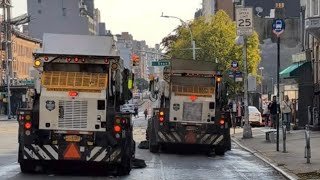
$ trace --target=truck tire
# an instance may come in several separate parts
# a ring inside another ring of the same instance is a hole
[[[220,145],[216,147],[215,148],[215,154],[221,156],[223,156],[225,154],[226,148],[224,145]]]
[[[149,151],[152,153],[158,153],[160,148],[159,144],[156,141],[156,134],[153,126],[152,119],[152,117],[150,121],[149,119],[150,123],[148,125],[148,129],[149,135],[148,133],[149,143]]]
[[[125,149],[125,151],[122,158],[121,163],[121,164],[118,168],[117,173],[118,171],[118,175],[129,175],[132,169],[132,163],[134,156],[134,151],[133,146],[134,142],[133,139],[131,143],[128,143],[128,145]],[[129,147],[131,148],[128,148]]]
[[[159,145],[149,145],[149,149],[151,153],[158,153],[160,148]]]
[[[26,160],[21,160],[20,163],[20,169],[22,173],[28,174],[35,173],[35,167],[34,163],[25,161]]]
[[[226,150],[229,151],[232,149],[231,137],[229,134],[226,138]]]

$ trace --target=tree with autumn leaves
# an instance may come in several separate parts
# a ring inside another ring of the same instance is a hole
[[[242,45],[238,45],[234,42],[237,36],[236,29],[236,25],[223,10],[219,10],[216,14],[207,19],[204,17],[200,17],[189,23],[191,28],[193,37],[196,43],[196,48],[201,48],[196,50],[196,60],[213,61],[219,63],[219,70],[227,75],[231,68],[232,61],[237,61],[239,64],[239,70],[243,72],[243,49]],[[164,38],[161,44],[165,47],[167,54],[172,57],[181,58],[192,59],[191,39],[189,29],[184,26],[180,26],[174,30],[175,33]],[[257,69],[261,59],[259,45],[259,39],[258,35],[255,31],[253,35],[247,38],[247,50],[248,72],[256,76],[257,76]],[[230,85],[234,86],[231,80]],[[242,86],[238,86],[237,90]]]

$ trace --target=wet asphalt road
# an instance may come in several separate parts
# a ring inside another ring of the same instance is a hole
[[[20,173],[19,164],[16,163],[17,157],[16,144],[17,140],[16,131],[16,124],[12,122],[0,122],[0,179],[21,180],[32,180],[53,179],[64,180],[75,179],[79,180],[86,179],[106,179],[141,180],[209,180],[213,179],[218,180],[249,180],[253,179],[266,180],[280,180],[285,179],[273,169],[249,153],[244,151],[234,144],[232,151],[230,151],[224,156],[217,156],[209,157],[203,154],[197,154],[193,152],[188,152],[188,154],[177,154],[173,152],[169,153],[152,154],[147,150],[142,150],[137,148],[137,152],[136,157],[146,160],[147,167],[143,169],[134,169],[129,176],[120,177],[104,176],[97,176],[95,172],[85,172],[85,170],[80,170],[85,173],[78,177],[76,172],[68,174],[57,174],[53,173],[49,174],[38,174],[28,175]],[[142,140],[143,141],[146,123],[143,118],[135,119],[135,137],[138,142]]]

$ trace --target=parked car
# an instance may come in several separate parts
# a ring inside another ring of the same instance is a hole
[[[261,126],[263,125],[261,113],[255,106],[248,106],[249,112],[249,122],[251,125],[252,126]]]
[[[135,113],[134,108],[135,108],[135,104],[126,104],[122,106],[121,105],[120,111],[123,112],[127,112],[135,114],[133,113]]]

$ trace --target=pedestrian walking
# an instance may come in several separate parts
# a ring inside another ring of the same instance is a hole
[[[241,103],[240,100],[237,104],[236,110],[237,108],[236,115],[236,124],[240,124],[238,125],[241,126],[242,120],[242,110]]]
[[[136,105],[134,108],[135,115],[134,113],[135,117],[138,117],[138,107]]]
[[[271,127],[276,128],[277,114],[277,110],[278,110],[277,108],[278,104],[277,106],[276,96],[273,96],[273,100],[272,101],[268,106],[269,112],[270,110],[271,120]]]
[[[292,110],[293,108],[292,103],[289,99],[288,95],[287,94],[284,98],[284,99],[281,104],[281,108],[283,115],[283,124],[286,125],[287,132],[290,133],[291,125],[291,120]]]
[[[146,119],[147,121],[148,111],[146,108],[144,112],[145,117],[145,121]]]
[[[265,102],[265,104],[263,108],[263,115],[262,116],[264,119],[265,126],[267,127],[269,124],[270,111],[268,107],[268,102]]]

